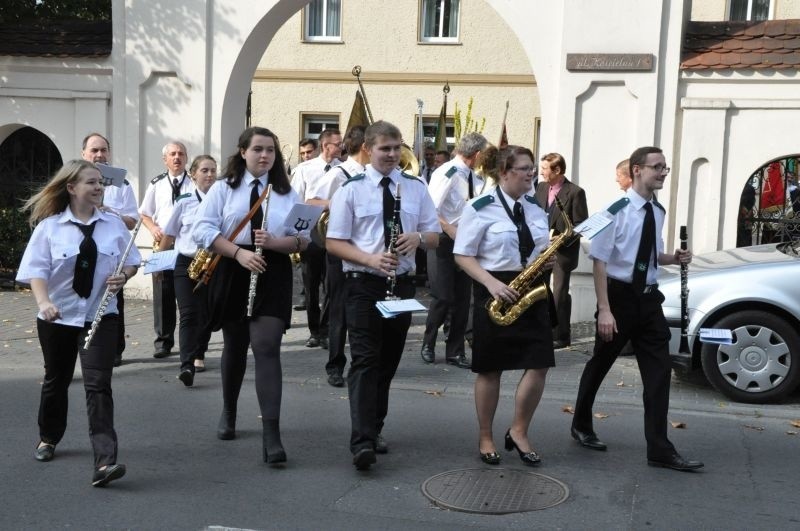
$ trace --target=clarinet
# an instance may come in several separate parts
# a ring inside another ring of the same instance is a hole
[[[400,233],[401,219],[400,221],[401,206],[400,185],[398,181],[396,192],[390,236],[389,246],[387,252],[396,256],[396,246]],[[385,300],[397,300],[400,298],[395,295],[396,279],[396,271],[387,278],[387,290]]]
[[[688,336],[687,332],[689,319],[688,302],[689,289],[688,288],[688,264],[681,262],[680,267],[681,293],[681,336],[679,349],[679,353],[691,359],[691,355],[688,343]],[[686,226],[680,226],[680,245],[682,250],[687,250],[687,245],[688,235]]]
[[[250,276],[250,280],[248,294],[247,317],[252,317],[254,307],[254,303],[259,272],[253,271]],[[264,212],[261,230],[267,231],[268,227],[268,222],[269,202],[272,188],[272,184],[269,184],[267,190],[264,200]],[[255,246],[255,253],[258,257],[263,255],[263,250],[261,246]]]
[[[83,349],[88,350],[101,320],[112,298],[116,295],[116,291],[112,291],[108,285],[104,293],[97,311],[92,322],[89,330],[86,335]],[[142,223],[142,220],[140,216],[131,234],[131,237],[127,245],[112,276],[119,276],[122,272],[126,261]]]

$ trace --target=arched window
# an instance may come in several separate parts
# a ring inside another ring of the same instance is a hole
[[[752,174],[744,186],[740,200],[737,229],[737,247],[795,240],[800,240],[800,191],[797,180],[800,163],[800,155],[793,155],[767,163]]]

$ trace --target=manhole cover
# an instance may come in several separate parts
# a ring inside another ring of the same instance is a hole
[[[422,485],[422,490],[426,497],[442,508],[465,512],[489,514],[504,514],[537,510],[552,507],[565,501],[569,494],[569,489],[564,483],[549,476],[516,469],[462,469],[442,473],[427,479]]]

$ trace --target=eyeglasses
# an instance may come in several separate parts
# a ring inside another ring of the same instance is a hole
[[[640,165],[642,166],[654,169],[656,172],[669,174],[671,169],[671,168],[665,165],[661,164],[653,165],[644,164]]]
[[[530,173],[534,171],[536,167],[532,166],[525,166],[523,167],[513,167],[510,169],[517,171],[525,173]]]

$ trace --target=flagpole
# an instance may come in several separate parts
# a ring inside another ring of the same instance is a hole
[[[506,101],[504,116],[502,122],[500,140],[497,145],[502,148],[503,141],[506,136],[506,123],[509,106],[509,100]]]

